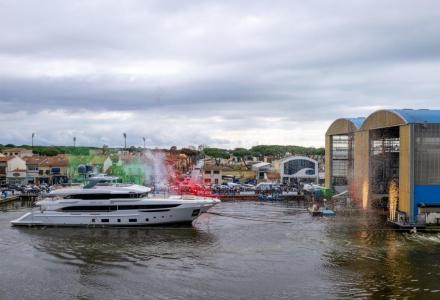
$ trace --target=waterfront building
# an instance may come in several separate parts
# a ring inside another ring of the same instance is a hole
[[[24,159],[26,163],[26,176],[27,178],[26,183],[39,184],[45,183],[48,184],[57,184],[64,183],[68,182],[68,166],[69,164],[67,156],[60,154],[55,156],[41,156],[25,157]]]
[[[49,157],[47,159],[47,165],[49,166],[50,170],[50,183],[53,184],[58,184],[67,183],[68,181],[68,170],[69,162],[67,156],[63,154],[60,154],[55,156]]]
[[[203,171],[203,183],[206,184],[220,184],[223,182],[222,177],[223,176],[221,167],[213,165],[205,165]]]
[[[254,170],[249,170],[245,167],[241,167],[239,168],[229,168],[222,170],[222,177],[223,181],[229,181],[233,180],[243,182],[241,183],[256,182],[256,178],[257,174]]]
[[[326,147],[325,170],[325,178],[326,186],[334,188],[338,193],[347,190],[349,186],[353,186],[354,154],[354,135],[361,127],[365,119],[361,117],[356,118],[340,118],[333,122],[326,132]]]
[[[253,164],[251,168],[256,174],[256,178],[258,182],[263,181],[267,181],[268,179],[268,172],[269,174],[272,170],[272,164],[267,162],[258,162],[254,164]]]
[[[279,167],[280,177],[283,184],[295,183],[304,182],[317,182],[319,174],[318,162],[315,160],[305,156],[290,156],[280,160],[277,164]]]
[[[26,175],[27,179],[27,183],[39,184],[40,182],[40,165],[48,158],[45,156],[34,156],[30,157],[25,157],[24,159],[26,163],[26,171],[27,169]]]
[[[2,151],[2,154],[8,157],[12,157],[17,156],[22,158],[27,157],[33,156],[33,154],[32,150],[23,148],[7,148]]]
[[[7,157],[3,155],[4,156],[0,156],[0,185],[2,185],[6,184],[6,175],[7,163],[8,159]]]
[[[14,157],[8,159],[7,163],[6,172],[6,181],[10,184],[22,185],[27,184],[27,175],[26,162],[22,158],[18,156],[14,156]]]
[[[440,110],[429,110],[396,109],[392,110],[380,110],[370,114],[367,118],[345,119],[339,119],[332,123],[326,134],[326,187],[336,187],[347,186],[353,198],[365,207],[384,199],[389,199],[390,215],[391,219],[403,222],[415,222],[427,208],[433,207],[436,212],[440,207]]]

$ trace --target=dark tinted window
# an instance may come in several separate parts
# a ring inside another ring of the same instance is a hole
[[[65,207],[60,210],[65,211],[69,211],[73,212],[78,211],[94,211],[96,212],[122,210],[129,210],[144,209],[148,210],[149,209],[153,209],[157,210],[158,209],[171,208],[179,206],[181,204],[153,204],[149,205],[118,205],[120,206],[114,205],[105,205],[83,206],[71,206]]]
[[[304,169],[308,168],[313,169],[313,173],[307,175],[314,175],[315,171],[315,163],[311,161],[303,159],[294,159],[284,163],[284,174],[289,175],[293,175]]]

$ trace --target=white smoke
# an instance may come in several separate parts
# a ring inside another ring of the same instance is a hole
[[[143,164],[145,175],[145,183],[148,185],[155,186],[156,189],[162,189],[167,188],[170,184],[170,178],[174,176],[174,171],[171,167],[167,165],[166,159],[166,155],[164,152],[158,151],[144,150],[143,154],[145,158]]]

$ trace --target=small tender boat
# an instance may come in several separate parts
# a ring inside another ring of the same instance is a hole
[[[334,211],[326,207],[322,208],[322,207],[320,208],[314,205],[314,206],[308,208],[309,213],[313,216],[335,216],[336,214]]]

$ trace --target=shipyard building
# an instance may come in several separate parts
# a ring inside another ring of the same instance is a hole
[[[326,186],[337,191],[348,190],[354,200],[362,204],[365,208],[370,206],[377,201],[388,200],[391,219],[400,223],[425,222],[429,213],[433,216],[437,216],[437,223],[440,218],[440,110],[427,110],[398,109],[394,110],[379,110],[364,118],[344,118],[336,120],[331,124],[326,133]]]

